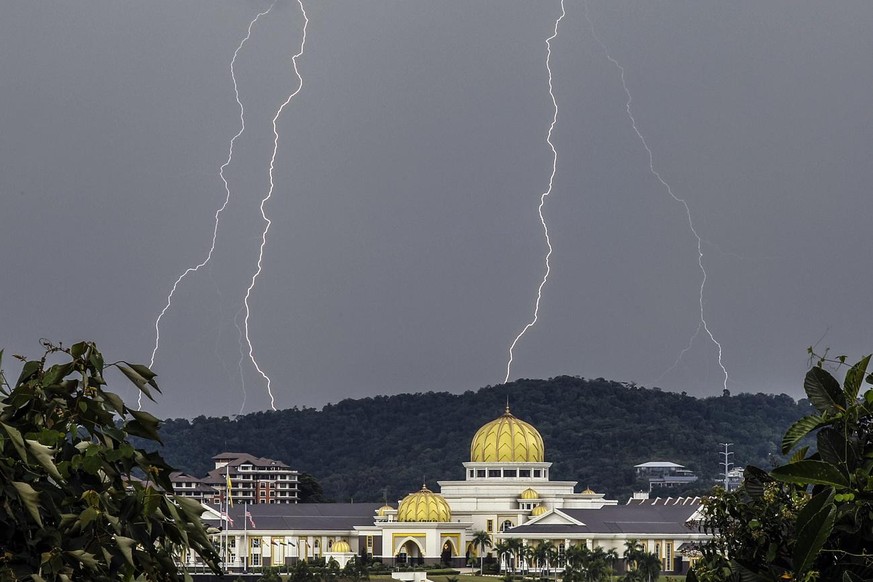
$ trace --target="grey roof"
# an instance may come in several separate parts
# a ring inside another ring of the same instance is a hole
[[[672,462],[666,461],[651,461],[640,464],[633,466],[636,468],[684,468],[684,466]]]
[[[255,529],[262,530],[323,530],[348,531],[357,526],[373,525],[377,509],[383,504],[379,503],[317,503],[313,504],[249,504],[248,509],[255,523]],[[243,518],[244,506],[240,503],[229,509],[229,514],[234,523],[231,529],[238,530],[243,529]],[[253,529],[249,521],[247,529]]]
[[[509,534],[574,534],[597,533],[615,533],[635,535],[640,534],[679,534],[698,533],[697,528],[686,523],[699,507],[699,504],[653,505],[628,505],[606,506],[599,509],[560,509],[559,511],[585,524],[581,526],[570,524],[524,524],[509,530]]]
[[[241,463],[247,462],[258,467],[268,467],[273,466],[285,468],[290,468],[286,463],[272,459],[267,458],[257,457],[248,453],[224,452],[212,457],[213,460],[220,461],[229,461],[230,466],[237,466]]]

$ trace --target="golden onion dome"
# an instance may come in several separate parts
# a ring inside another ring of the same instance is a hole
[[[520,494],[520,499],[529,500],[540,499],[538,494],[533,488],[529,488],[525,490]]]
[[[441,495],[431,492],[424,484],[420,491],[407,495],[399,504],[397,521],[404,522],[451,522],[451,510],[448,504]]]
[[[351,553],[351,548],[349,543],[344,540],[336,540],[332,546],[331,551],[335,553]]]
[[[531,516],[534,517],[542,515],[548,512],[548,508],[544,505],[538,505],[538,506],[534,508],[531,512]]]
[[[386,504],[376,509],[376,514],[381,517],[386,515],[387,511],[391,511],[395,508],[387,504]]]
[[[581,492],[583,493],[581,494],[588,495],[596,495],[596,492],[593,490],[589,488],[587,488]]]
[[[538,431],[531,425],[512,416],[507,405],[505,413],[500,417],[484,425],[475,433],[471,445],[471,462],[544,462],[544,446],[542,438]]]

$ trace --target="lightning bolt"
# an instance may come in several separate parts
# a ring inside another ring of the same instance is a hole
[[[228,205],[231,194],[229,185],[224,174],[225,170],[232,161],[235,143],[245,130],[245,110],[240,98],[238,84],[235,75],[235,63],[238,55],[250,37],[254,26],[259,19],[271,12],[275,4],[275,0],[267,10],[259,13],[250,21],[246,34],[235,50],[230,65],[230,72],[233,83],[236,102],[239,108],[240,128],[231,140],[226,161],[220,166],[219,175],[223,183],[226,195],[224,201],[214,214],[214,225],[210,248],[205,258],[195,266],[187,268],[175,281],[167,297],[166,303],[155,321],[155,341],[150,361],[149,368],[153,367],[160,344],[160,324],[163,317],[171,307],[173,297],[180,283],[190,274],[198,271],[209,263],[214,253],[221,215]],[[142,406],[142,393],[140,392],[137,403],[138,411]]]
[[[244,338],[242,329],[239,323],[239,317],[243,311],[244,307],[242,305],[234,316],[233,322],[238,332],[239,359],[237,365],[238,371],[243,397],[238,415],[242,415],[247,401],[247,392],[243,367],[243,362],[245,357],[243,337]]]
[[[554,111],[547,134],[546,142],[553,154],[552,167],[547,189],[541,194],[538,209],[539,218],[543,229],[545,241],[548,249],[544,259],[545,267],[545,272],[537,290],[537,295],[532,319],[525,325],[512,342],[509,349],[509,355],[504,383],[509,381],[514,355],[514,349],[526,332],[537,323],[543,289],[547,282],[550,274],[550,258],[553,250],[550,239],[548,227],[543,212],[546,198],[551,194],[557,166],[557,151],[551,139],[553,131],[557,121],[558,111],[557,101],[554,95],[551,65],[551,41],[557,37],[559,24],[565,15],[564,0],[560,0],[561,14],[555,21],[553,34],[546,41],[547,52],[546,67],[548,74],[548,88]]]
[[[247,289],[244,300],[245,313],[244,322],[244,334],[248,350],[248,356],[256,370],[266,382],[266,387],[271,403],[272,410],[276,410],[274,396],[271,389],[271,380],[258,363],[254,355],[254,351],[250,336],[249,322],[251,313],[249,301],[257,280],[262,271],[263,257],[269,231],[272,223],[266,214],[265,207],[267,203],[271,198],[274,190],[274,173],[275,161],[278,149],[279,134],[277,127],[278,120],[284,110],[302,89],[303,85],[303,79],[299,72],[298,65],[298,59],[303,55],[305,48],[307,29],[309,21],[302,0],[297,1],[304,19],[302,38],[299,52],[292,57],[293,70],[298,79],[298,86],[279,107],[272,120],[272,125],[274,137],[273,149],[269,166],[269,188],[267,193],[260,203],[260,212],[265,224],[262,234],[256,270]]]
[[[723,349],[721,344],[717,341],[706,320],[705,311],[705,288],[707,280],[707,273],[704,265],[703,240],[695,228],[690,207],[686,200],[677,196],[655,167],[653,153],[645,138],[639,129],[632,111],[632,97],[626,82],[624,67],[615,59],[611,55],[606,45],[596,33],[593,23],[588,13],[588,3],[584,2],[584,16],[589,25],[592,37],[600,46],[605,56],[619,71],[622,86],[627,98],[625,108],[633,129],[648,155],[650,172],[664,188],[669,196],[676,202],[683,206],[686,216],[689,228],[696,240],[698,259],[698,264],[701,274],[701,280],[699,288],[699,318],[698,327],[691,339],[688,346],[681,351],[676,361],[670,369],[675,368],[685,353],[689,350],[694,339],[702,328],[713,344],[717,347],[718,357],[718,364],[723,374],[723,386],[726,391],[729,378],[728,372],[723,362]]]

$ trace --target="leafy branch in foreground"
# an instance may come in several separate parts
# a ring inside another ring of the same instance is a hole
[[[99,581],[139,579],[169,581],[183,579],[173,558],[183,547],[195,551],[218,573],[218,557],[199,518],[203,507],[191,500],[171,495],[170,469],[159,454],[131,446],[130,435],[160,443],[157,418],[146,412],[129,409],[118,395],[105,389],[104,370],[114,365],[148,397],[158,390],[154,374],[145,366],[123,362],[107,365],[94,343],[82,342],[67,348],[44,343],[45,353],[40,360],[25,361],[14,387],[0,379],[0,580],[64,581],[82,579]],[[65,361],[49,366],[48,359]]]
[[[873,389],[861,390],[864,384],[873,384],[873,375],[866,372],[871,359],[868,355],[849,368],[842,385],[822,366],[828,362],[846,363],[844,356],[831,361],[822,356],[806,375],[804,389],[816,412],[797,421],[786,431],[781,448],[784,455],[793,453],[788,462],[767,472],[751,466],[746,469],[744,485],[737,492],[717,494],[706,501],[704,527],[717,536],[689,576],[689,580],[718,581],[794,580],[798,581],[829,580],[848,582],[873,579]],[[815,434],[815,452],[810,454],[810,446],[802,444]]]

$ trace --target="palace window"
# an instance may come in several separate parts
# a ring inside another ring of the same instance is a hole
[[[506,477],[516,477],[517,473],[518,472],[514,469],[504,469],[503,476]]]
[[[494,521],[489,519],[486,523],[486,531],[489,533],[493,532],[494,525]]]
[[[486,476],[486,472],[484,469],[480,469],[478,470],[477,471],[477,477],[483,478]]]
[[[501,473],[500,469],[489,469],[488,472],[488,477],[491,478],[497,478],[501,477]]]
[[[505,520],[501,525],[501,531],[505,531],[513,527],[513,522],[509,520]]]
[[[535,469],[533,472],[533,476],[536,478],[542,477],[542,471],[539,469]]]
[[[532,475],[530,469],[520,469],[519,472],[519,477],[524,478],[528,478]]]

